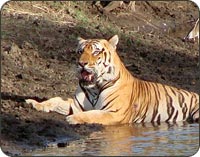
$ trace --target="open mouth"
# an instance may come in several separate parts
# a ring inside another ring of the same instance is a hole
[[[86,82],[93,82],[94,78],[94,74],[83,69],[81,72],[81,79],[85,81]]]

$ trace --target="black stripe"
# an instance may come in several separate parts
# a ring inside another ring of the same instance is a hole
[[[135,95],[133,94],[134,92],[134,82],[133,80],[132,84],[131,97],[129,103],[129,107],[130,105],[132,109],[132,107],[134,104],[133,105],[133,100]],[[128,107],[128,110],[130,110],[131,114],[133,114],[133,112],[131,112],[132,110],[131,111]],[[127,110],[125,110],[125,114],[127,111]]]
[[[141,120],[142,124],[145,120],[147,111],[148,111],[148,104],[145,111],[145,112],[142,117],[142,122]]]
[[[97,61],[98,66],[99,65],[103,62],[102,61],[101,59],[99,63]]]
[[[92,97],[90,101],[91,102],[93,103],[91,103],[93,107],[95,106],[97,102],[99,97],[99,93],[92,92],[92,90],[86,90],[86,92],[88,92],[91,97],[92,95]],[[90,100],[90,97],[89,98]],[[96,102],[95,103],[95,101],[96,101]]]
[[[169,87],[169,88],[176,97],[176,92],[175,92],[173,87]]]
[[[173,115],[175,109],[174,108],[172,104],[172,100],[173,101],[171,97],[168,95],[167,98],[167,105],[170,110],[171,107],[171,113],[170,111],[169,116],[167,120],[166,119],[167,123],[171,118]]]
[[[115,79],[110,81],[111,82],[107,82],[103,87],[101,87],[99,94],[106,89],[114,85],[120,78],[120,72],[119,74]]]
[[[94,92],[95,91],[90,90],[86,90],[92,97],[95,97],[99,94]]]
[[[111,54],[109,50],[108,54],[109,52],[109,57],[108,61],[110,64],[111,60]]]
[[[194,104],[198,104],[200,102],[197,103],[198,100],[197,95],[198,97],[200,96],[193,93],[191,94],[194,96],[195,100]]]
[[[118,97],[120,96],[118,95],[116,95],[116,96],[107,102],[106,105],[105,105],[99,110],[104,110],[104,109],[108,110],[111,106],[112,107],[111,105],[109,108],[105,108],[112,102],[113,101]]]
[[[76,100],[77,101],[79,106],[82,111],[86,111],[85,110],[81,104],[78,100],[76,96],[77,95],[74,96]],[[76,103],[74,103],[74,104],[77,108]]]
[[[111,74],[112,70],[112,67],[110,66],[109,65],[107,73],[110,74]]]
[[[132,84],[132,88],[130,101],[129,104],[132,105],[133,105],[133,100],[134,96],[133,92],[135,91],[133,91],[134,87],[133,89],[134,85],[134,81]]]
[[[178,109],[173,119],[173,122],[175,122],[178,116]]]
[[[191,100],[189,106],[189,115],[191,112],[191,110],[193,99],[194,98],[192,94]]]
[[[192,118],[196,112],[199,111],[199,107],[197,110],[192,113]]]
[[[157,87],[159,86],[154,87],[156,86],[153,86],[156,84],[152,84],[153,90],[154,88],[155,96],[155,100],[156,100],[154,108],[152,117],[151,122],[153,122],[154,121],[156,116],[158,113],[159,100],[158,99],[157,93],[159,93],[158,89],[156,87]]]
[[[79,84],[86,97],[93,107],[93,104],[90,99],[86,89],[83,87],[82,86],[80,82],[79,83]]]
[[[185,93],[188,97],[190,94],[190,93],[182,89],[179,89],[180,92]]]
[[[185,120],[187,111],[188,109],[186,103],[182,104],[185,106],[183,108],[182,106],[183,119],[184,120]]]
[[[152,85],[155,85],[158,93],[158,99],[160,100],[161,97],[160,92],[158,89],[159,89],[159,87],[157,83],[152,83]]]
[[[169,95],[167,90],[164,84],[163,87],[165,91],[166,99],[167,107],[167,111],[169,116],[167,120],[165,121],[168,122],[170,120],[173,115],[175,109],[174,108],[172,104],[173,100],[171,96]],[[171,111],[170,113],[170,109],[171,107]]]
[[[151,99],[150,101],[151,97],[150,94],[151,94],[148,89],[149,89],[149,85],[148,87],[149,83],[148,83],[144,81],[143,80],[142,85],[143,91],[145,91],[144,94],[145,92],[145,97],[147,100],[148,98],[151,103]]]
[[[141,118],[139,117],[138,117],[134,119],[134,122],[137,123],[137,121]]]
[[[142,86],[145,95],[146,100],[147,99],[145,112],[143,116],[142,117],[142,121],[141,122],[143,123],[145,121],[146,115],[148,111],[149,106],[149,102],[151,102],[151,95],[150,94],[152,93],[148,92],[149,90],[148,91],[149,87],[150,86],[147,86],[151,84],[148,82],[143,81],[142,84],[143,88]]]
[[[136,87],[137,91],[137,95],[135,94],[138,99],[139,99],[138,101],[140,102],[140,92],[141,94],[140,89],[140,87],[141,81],[138,81],[136,85],[138,85]],[[139,104],[140,107],[138,112],[136,113],[135,118],[137,118],[137,120],[136,119],[134,120],[136,123],[139,118],[141,118],[137,116],[140,114],[141,106],[141,104]]]
[[[159,114],[157,119],[157,123],[160,124],[161,118],[160,114]]]
[[[108,65],[105,64],[105,62],[103,62],[104,67],[106,68]]]
[[[178,99],[180,107],[182,107],[185,100],[184,95],[180,92],[179,91]]]
[[[192,107],[192,104],[194,104],[194,107],[192,108],[191,108],[190,112],[191,114],[195,109],[197,107],[195,106],[200,104],[197,104],[197,101],[196,95],[193,93],[191,93],[192,97],[191,100],[193,98],[194,101],[193,102],[191,105],[191,107]],[[198,107],[198,109],[199,109],[199,108]],[[196,112],[196,111],[195,110],[195,112]]]
[[[106,99],[108,99],[112,96],[114,95],[112,94],[116,94],[114,92],[112,93],[105,98],[104,101],[104,102],[108,100]]]
[[[105,59],[104,59],[106,63],[107,56],[107,53],[105,51],[104,54]]]
[[[72,108],[73,107],[70,107],[69,114],[70,115],[74,114]]]

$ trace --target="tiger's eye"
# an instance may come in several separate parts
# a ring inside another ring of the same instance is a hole
[[[100,51],[94,51],[93,54],[94,56],[98,55]]]

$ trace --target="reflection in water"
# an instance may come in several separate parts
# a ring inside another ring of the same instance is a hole
[[[137,155],[146,155],[150,156],[161,155],[177,155],[175,156],[184,155],[192,155],[196,153],[199,147],[199,124],[191,124],[180,122],[172,124],[161,123],[160,125],[144,124],[138,124],[114,126],[106,126],[104,130],[92,134],[86,139],[78,140],[70,143],[68,147],[62,148],[49,148],[44,151],[36,151],[31,153],[31,155],[96,155],[104,156],[106,155],[110,156]]]

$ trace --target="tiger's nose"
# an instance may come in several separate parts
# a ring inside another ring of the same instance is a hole
[[[83,67],[88,64],[88,62],[80,61],[77,63],[82,67]]]

